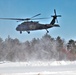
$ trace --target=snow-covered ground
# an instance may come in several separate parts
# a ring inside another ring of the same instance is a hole
[[[30,62],[0,62],[0,75],[76,75],[76,61],[45,61],[47,62],[43,61],[30,61],[32,62],[28,61]]]

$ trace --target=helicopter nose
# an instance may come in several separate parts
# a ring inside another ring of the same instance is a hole
[[[17,26],[16,28],[17,32],[19,29]]]

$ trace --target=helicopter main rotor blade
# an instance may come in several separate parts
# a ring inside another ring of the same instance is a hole
[[[24,20],[28,20],[26,21],[31,20],[33,20],[31,19],[35,17],[40,15],[42,14],[38,14],[30,18],[22,19]]]
[[[49,19],[51,17],[46,17],[48,18],[28,18],[24,19],[18,18],[0,18],[0,19],[5,20],[14,20],[23,21],[27,20],[26,21],[30,20],[34,20],[43,19]]]
[[[30,19],[40,15],[42,14],[40,13],[36,15],[30,18]]]
[[[30,20],[33,20],[44,19],[48,19],[52,17],[47,17],[45,18],[34,18]]]
[[[22,21],[26,19],[16,18],[0,18],[0,19],[9,20],[21,20]]]
[[[22,21],[26,20],[30,20],[35,17],[40,15],[42,14],[38,14],[30,18],[24,18],[26,19],[18,18],[0,18],[0,19],[9,20],[18,20]]]
[[[0,19],[5,20],[12,20],[23,21],[33,20],[44,19],[49,19],[47,18],[33,18],[42,14],[40,14],[40,13],[30,18],[24,18],[26,19],[20,18],[0,18]]]

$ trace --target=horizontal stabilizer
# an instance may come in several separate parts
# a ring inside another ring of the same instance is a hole
[[[60,27],[60,25],[56,24],[52,25],[55,27]]]

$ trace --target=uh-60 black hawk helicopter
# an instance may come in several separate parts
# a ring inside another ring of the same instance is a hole
[[[57,24],[55,24],[56,19],[58,23],[57,17],[61,17],[61,15],[56,15],[56,10],[54,8],[54,13],[55,15],[50,16],[53,17],[52,22],[51,20],[50,24],[41,24],[37,21],[31,21],[31,20],[44,19],[48,19],[46,18],[36,18],[34,17],[38,16],[42,14],[38,14],[30,18],[23,19],[19,18],[0,18],[1,19],[12,20],[23,21],[25,22],[23,22],[16,27],[16,30],[20,32],[21,35],[22,31],[26,31],[29,35],[30,31],[36,30],[40,30],[45,29],[47,32],[48,33],[50,32],[46,29],[54,27],[61,27]]]

